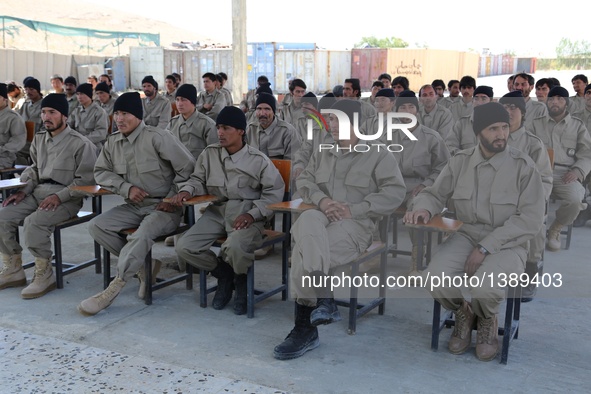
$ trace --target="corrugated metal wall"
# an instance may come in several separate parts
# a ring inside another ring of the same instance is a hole
[[[315,55],[314,51],[280,50],[275,52],[275,92],[284,93],[288,92],[289,79],[298,78],[303,80],[306,84],[309,91],[316,91],[315,82]]]
[[[342,84],[346,78],[350,78],[351,74],[351,51],[344,51],[316,50],[315,53],[315,81],[316,93],[324,93],[331,90],[335,85]]]

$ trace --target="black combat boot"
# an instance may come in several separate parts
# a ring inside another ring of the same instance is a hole
[[[234,277],[235,294],[234,299],[234,307],[233,307],[235,315],[244,315],[247,311],[247,274],[236,274]]]
[[[591,220],[591,204],[588,204],[587,208],[585,210],[581,210],[576,218],[573,223],[573,227],[582,227],[586,225],[587,221]]]
[[[296,311],[295,326],[283,342],[274,348],[274,358],[281,360],[286,360],[300,357],[306,352],[319,346],[318,329],[310,324],[310,315],[313,309],[312,307],[304,306],[296,303]]]
[[[218,256],[218,264],[215,269],[211,271],[211,274],[218,279],[218,286],[213,299],[212,305],[214,309],[219,310],[223,309],[229,303],[232,298],[232,294],[234,287],[234,272],[232,267],[221,258]]]
[[[310,321],[312,326],[316,327],[323,324],[328,324],[342,320],[336,304],[334,300],[332,292],[325,286],[320,286],[315,288],[316,296],[317,294],[317,307],[312,311]],[[309,274],[317,279],[314,283],[327,283],[327,275],[320,271],[314,271]]]

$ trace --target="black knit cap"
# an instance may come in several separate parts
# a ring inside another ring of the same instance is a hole
[[[358,121],[360,125],[362,122],[361,104],[358,100],[342,99],[336,102],[331,108],[334,109],[339,110],[345,113],[349,118],[351,124],[354,125],[354,114],[357,113],[358,115]]]
[[[491,102],[475,107],[474,106],[473,119],[473,129],[475,134],[477,135],[487,127],[495,123],[501,122],[509,124],[510,120],[508,111],[499,103]]]
[[[90,98],[92,99],[93,95],[93,89],[91,84],[87,83],[82,83],[84,84],[80,84],[76,89],[76,93],[82,93],[86,95]]]
[[[256,93],[257,95],[263,93],[273,94],[271,87],[270,89],[270,84],[264,84],[257,88]]]
[[[255,108],[260,104],[268,104],[272,109],[274,114],[276,111],[276,100],[274,96],[268,93],[260,93],[256,101]]]
[[[493,88],[489,86],[481,85],[474,90],[473,96],[475,96],[478,94],[484,94],[490,98],[493,98],[494,94],[493,92]]]
[[[41,88],[40,83],[37,79],[33,78],[28,78],[30,79],[26,79],[25,82],[24,87],[27,88],[31,88],[36,90],[40,93],[41,92]]]
[[[178,88],[176,92],[175,97],[182,97],[188,100],[194,105],[196,105],[197,99],[197,91],[195,86],[191,84],[183,84]]]
[[[216,126],[220,125],[224,125],[236,128],[236,129],[245,130],[247,125],[245,116],[243,111],[237,107],[231,106],[225,106],[220,112],[217,117],[216,122]]]
[[[76,86],[77,85],[77,81],[73,76],[69,76],[64,80],[64,84],[72,84]]]
[[[141,98],[139,92],[127,92],[118,97],[114,105],[113,112],[121,111],[130,113],[140,120],[144,119],[143,118],[143,108]]]
[[[51,93],[53,94],[49,94],[43,98],[41,104],[41,108],[49,107],[54,109],[60,112],[64,116],[68,117],[69,110],[69,106],[65,94],[55,93]]]
[[[503,105],[506,104],[512,104],[516,106],[521,110],[522,114],[525,114],[526,110],[526,104],[521,91],[517,90],[518,91],[513,91],[504,95],[499,101],[499,103]]]
[[[4,83],[0,83],[0,96],[5,97],[3,98],[8,99],[7,85]]]
[[[418,111],[419,107],[419,103],[415,92],[411,90],[403,90],[396,99],[396,111],[398,111],[398,109],[401,105],[409,103],[414,105]]]
[[[584,92],[586,95],[587,91],[591,90],[591,84],[590,84],[586,86]]]
[[[101,82],[97,84],[94,90],[97,92],[102,91],[100,92],[110,93],[110,89],[108,84],[105,82]],[[80,86],[82,86],[81,84]]]
[[[566,103],[568,106],[569,102],[569,94],[567,90],[563,87],[559,86],[555,86],[550,90],[548,94],[548,98],[556,96],[558,96],[562,97],[566,99]]]
[[[382,88],[376,93],[375,97],[383,97],[394,98],[395,96],[394,90],[390,88]]]
[[[317,109],[318,107],[318,99],[314,93],[310,92],[308,92],[302,97],[301,102],[304,103],[309,103]]]
[[[142,81],[142,86],[144,83],[148,83],[154,86],[155,89],[158,90],[158,84],[155,80],[152,75],[148,75],[144,77]]]

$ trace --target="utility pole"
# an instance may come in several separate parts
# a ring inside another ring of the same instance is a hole
[[[247,48],[246,25],[246,0],[232,0],[232,52],[233,50],[232,91],[233,99],[234,103],[242,102],[243,96],[248,90],[247,79]]]

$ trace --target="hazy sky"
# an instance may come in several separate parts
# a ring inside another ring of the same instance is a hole
[[[585,29],[584,17],[578,20],[577,12],[585,12],[582,1],[563,0],[546,5],[539,1],[526,0],[521,2],[507,0],[467,1],[416,0],[412,2],[376,0],[350,1],[318,0],[297,0],[288,2],[279,0],[247,0],[247,41],[252,42],[284,41],[289,42],[315,42],[321,47],[332,49],[350,48],[364,36],[388,37],[393,36],[402,38],[412,46],[426,44],[429,48],[466,50],[471,49],[481,52],[483,48],[488,48],[496,55],[511,49],[521,56],[532,56],[553,57],[559,40],[564,36],[574,40],[588,39]],[[227,43],[231,43],[231,0],[180,0],[169,2],[158,0],[84,0],[91,2],[161,20]]]

